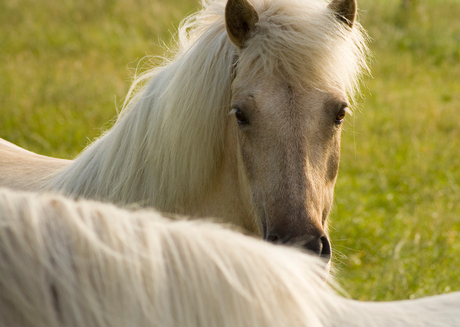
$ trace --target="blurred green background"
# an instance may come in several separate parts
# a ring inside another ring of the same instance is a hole
[[[456,0],[359,0],[360,20],[372,38],[371,48],[375,56],[371,65],[373,77],[364,79],[363,94],[359,109],[344,125],[341,164],[333,213],[330,217],[336,276],[352,298],[374,300],[403,299],[460,290],[460,20],[460,2]],[[72,158],[113,122],[126,94],[139,61],[147,55],[162,55],[162,41],[167,44],[182,18],[198,9],[197,0],[52,0],[46,1],[24,0],[1,0],[0,8],[0,136],[29,150],[51,156]],[[148,60],[144,60],[139,67],[148,66]]]

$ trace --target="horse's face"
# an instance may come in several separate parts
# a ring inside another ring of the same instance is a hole
[[[332,204],[334,187],[339,166],[341,125],[347,110],[347,96],[343,91],[335,89],[327,91],[321,91],[306,84],[291,83],[289,77],[280,72],[278,76],[268,75],[264,71],[254,72],[237,68],[235,78],[232,84],[232,104],[231,131],[236,131],[238,167],[243,192],[250,192],[254,211],[257,217],[257,224],[264,238],[275,243],[297,243],[329,260],[331,256],[331,248],[327,234],[326,221]],[[244,55],[244,43],[251,28],[257,20],[257,12],[244,0],[230,0],[227,6],[227,29],[232,40],[240,49],[240,56]],[[233,29],[234,17],[245,17],[246,21]],[[232,8],[231,2],[238,3],[238,9]],[[236,14],[235,10],[245,11]]]
[[[281,79],[265,76],[258,78],[259,83],[248,84],[243,72],[233,81],[232,110],[231,124],[237,125],[231,130],[236,130],[238,145],[237,155],[238,159],[239,173],[246,182],[242,187],[248,187],[251,193],[253,204],[264,238],[274,242],[303,242],[306,248],[329,258],[331,251],[326,231],[326,220],[332,204],[334,186],[338,170],[340,150],[340,138],[341,124],[347,108],[346,96],[340,92],[328,93],[311,88],[302,88],[283,83]]]

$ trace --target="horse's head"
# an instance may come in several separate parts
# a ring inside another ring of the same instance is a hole
[[[232,91],[231,113],[229,131],[237,141],[238,174],[245,192],[249,192],[259,231],[266,240],[277,243],[301,244],[305,248],[330,261],[331,249],[327,231],[327,219],[333,200],[333,191],[339,167],[341,125],[348,110],[347,88],[321,75],[329,67],[318,67],[332,64],[324,61],[338,57],[325,52],[342,51],[332,45],[346,39],[346,33],[352,31],[356,13],[356,4],[354,0],[335,0],[321,11],[331,18],[325,22],[318,18],[312,24],[330,24],[322,32],[311,30],[319,35],[308,36],[311,42],[327,42],[328,37],[334,38],[332,28],[341,28],[337,40],[323,46],[324,53],[311,53],[304,58],[305,51],[317,51],[321,46],[301,44],[309,42],[300,38],[298,47],[295,38],[303,33],[294,22],[283,21],[283,13],[270,13],[255,9],[247,0],[229,0],[226,7],[226,23],[228,36],[237,48],[237,54]]]

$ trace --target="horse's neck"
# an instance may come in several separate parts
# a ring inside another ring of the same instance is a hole
[[[185,53],[183,57],[162,69],[149,85],[130,110],[126,112],[111,130],[82,153],[69,168],[54,180],[50,188],[63,190],[65,194],[125,204],[134,202],[147,206],[153,206],[163,211],[200,216],[213,216],[242,225],[238,220],[245,219],[246,224],[254,225],[239,206],[241,201],[235,162],[229,163],[229,159],[235,155],[235,150],[227,151],[225,136],[230,102],[231,68],[234,58],[234,49],[225,36],[225,30],[219,30],[207,40]]]
[[[350,300],[346,300],[346,305],[341,312],[341,317],[334,326],[352,326],[356,327],[363,326],[388,327],[386,326],[397,327],[407,326],[428,327],[448,327],[460,326],[460,292],[442,295],[434,296],[421,299],[389,302],[362,302]]]
[[[212,217],[223,222],[236,224],[251,232],[257,233],[258,229],[254,222],[249,201],[250,194],[241,194],[242,187],[236,157],[236,144],[231,132],[227,131],[225,146],[219,157],[215,159],[217,168],[203,179],[207,180],[206,189],[196,194],[192,192],[183,194],[180,201],[172,201],[166,198],[169,193],[173,193],[177,198],[179,192],[184,191],[181,185],[168,185],[168,180],[160,180],[159,174],[169,175],[169,167],[163,164],[160,168],[154,156],[147,156],[151,152],[162,151],[146,140],[140,147],[133,134],[148,135],[147,127],[135,130],[126,128],[148,119],[141,114],[133,110],[124,116],[122,120],[107,133],[88,147],[60,176],[56,177],[51,188],[61,190],[68,195],[113,202],[121,204],[137,203],[143,206],[152,206],[164,211],[177,213],[191,216]],[[187,177],[184,177],[184,185],[187,181]],[[190,165],[183,162],[184,166]],[[178,189],[173,191],[173,186]]]
[[[76,160],[65,170],[59,175],[54,178],[48,188],[61,190],[65,195],[108,201],[123,204],[134,202],[142,203],[143,199],[140,194],[145,190],[145,183],[140,176],[136,176],[136,171],[140,171],[140,167],[135,167],[141,158],[136,144],[129,145],[131,140],[134,144],[133,131],[123,129],[124,125],[129,123],[134,117],[130,118],[128,114],[124,122],[116,126],[84,150]]]

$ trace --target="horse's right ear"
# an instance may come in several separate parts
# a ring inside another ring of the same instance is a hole
[[[256,11],[252,5],[246,0],[228,0],[225,10],[225,16],[227,32],[231,41],[240,49],[244,47],[244,43],[249,39],[250,35],[259,19],[258,15]]]
[[[357,5],[356,0],[333,0],[329,3],[328,8],[334,12],[338,19],[339,19],[345,23],[351,28],[352,28],[356,18],[357,10]]]

